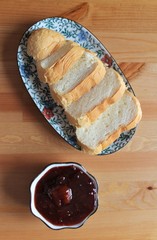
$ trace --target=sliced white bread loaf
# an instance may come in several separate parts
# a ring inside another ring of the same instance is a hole
[[[123,94],[126,89],[125,84],[121,76],[112,68],[106,68],[106,73],[104,77],[99,84],[98,84],[76,101],[71,103],[66,109],[66,114],[69,120],[73,125],[78,126],[89,125],[92,123],[91,122],[95,121],[100,114],[107,108],[107,106],[113,103],[123,96]]]
[[[89,92],[91,88],[98,84],[103,78],[106,73],[106,70],[103,64],[93,53],[89,51],[85,51],[83,55],[63,77],[59,82],[55,84],[51,86],[50,85],[50,90],[54,99],[66,109],[72,102],[77,100],[83,95],[87,92]]]
[[[123,131],[128,130],[136,126],[139,121],[140,121],[142,114],[139,102],[134,95],[127,91],[123,80],[119,74],[111,68],[106,68],[101,61],[97,58],[95,54],[81,47],[76,43],[67,40],[60,34],[48,29],[38,29],[32,33],[28,40],[27,51],[29,55],[33,57],[36,62],[39,79],[44,82],[48,83],[52,96],[57,103],[61,104],[64,108],[71,124],[77,126],[76,131],[77,139],[83,150],[91,154],[98,154],[116,140]]]
[[[126,90],[123,96],[117,101],[109,107],[99,116],[95,122],[89,126],[84,126],[76,129],[76,135],[79,143],[83,150],[91,154],[98,154],[112,143],[119,137],[121,133],[127,130],[134,128],[140,120],[142,115],[140,104],[136,97],[133,96],[133,94]]]

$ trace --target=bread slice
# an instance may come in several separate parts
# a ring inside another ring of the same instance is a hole
[[[63,35],[55,31],[49,29],[43,28],[33,31],[28,40],[27,47],[27,51],[28,55],[33,57],[35,61],[39,61],[47,57],[51,54],[53,50],[59,42],[65,41],[65,39]]]
[[[52,50],[54,51],[50,53],[52,54],[50,55],[44,59],[37,63],[40,63],[41,68],[45,69],[49,69],[52,66],[71,50],[71,49],[74,45],[75,44],[71,41],[67,40],[66,41],[62,41],[55,45],[57,46]]]
[[[77,100],[83,95],[87,92],[89,92],[91,88],[98,84],[103,78],[106,72],[106,70],[103,64],[94,54],[89,51],[85,51],[83,55],[82,56],[64,76],[59,82],[51,86],[50,85],[50,90],[54,99],[66,109],[68,105],[70,105],[72,102]]]
[[[80,59],[83,54],[85,50],[85,49],[81,47],[76,45],[76,46],[74,45],[68,52],[53,65],[48,69],[44,75],[45,77],[45,81],[50,85],[58,82],[74,65],[76,61]]]
[[[53,71],[53,68],[55,64],[59,61],[64,58],[64,56],[68,54],[68,53],[74,46],[78,46],[78,45],[71,41],[67,40],[68,41],[62,41],[57,44],[49,56],[40,61],[36,62],[36,65],[39,79],[43,82],[51,84],[51,81],[53,81],[53,79],[47,79],[46,75],[48,75],[48,73]]]
[[[123,96],[117,101],[109,107],[99,116],[95,122],[89,126],[84,126],[76,129],[76,135],[79,143],[83,150],[91,154],[98,154],[112,143],[119,137],[121,133],[127,130],[134,128],[140,120],[142,115],[140,104],[136,97],[132,96],[134,95],[127,90],[126,90]]]
[[[73,125],[78,126],[88,125],[92,122],[96,120],[99,115],[107,108],[107,106],[116,101],[121,97],[126,89],[125,84],[121,76],[112,68],[106,68],[106,73],[104,77],[100,83],[94,87],[88,92],[81,97],[81,98],[76,101],[71,103],[66,109],[66,114],[69,120]]]

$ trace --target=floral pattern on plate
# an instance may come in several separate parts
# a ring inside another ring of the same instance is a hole
[[[48,85],[43,83],[39,81],[37,73],[35,64],[32,58],[27,55],[27,42],[28,38],[33,31],[40,28],[48,28],[56,31],[61,33],[68,39],[74,41],[78,43],[83,47],[97,53],[97,56],[106,64],[110,67],[111,66],[120,73],[128,89],[133,92],[131,87],[118,65],[111,55],[107,50],[95,36],[89,31],[81,25],[71,20],[65,18],[57,17],[50,18],[44,19],[36,23],[27,30],[24,34],[20,42],[18,49],[17,58],[19,70],[20,74],[25,86],[36,105],[52,127],[71,145],[77,149],[81,150],[80,146],[77,143],[75,132],[75,128],[70,125],[65,115],[62,107],[57,105],[51,96]],[[129,131],[122,133],[118,139],[106,149],[102,151],[100,155],[111,154],[125,146],[130,140],[134,134],[136,129],[134,128]]]

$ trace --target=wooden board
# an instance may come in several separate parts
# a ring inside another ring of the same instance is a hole
[[[15,239],[31,240],[38,239],[67,239],[92,240],[96,239],[103,240],[157,240],[157,235],[157,79],[157,0],[143,0],[139,1],[129,0],[96,0],[84,2],[80,1],[61,0],[29,1],[10,0],[6,1],[1,0],[0,26],[0,113],[0,240]],[[87,155],[75,150],[59,137],[43,118],[26,91],[18,72],[16,60],[16,53],[18,45],[24,31],[36,21],[53,16],[64,16],[81,23],[97,36],[112,54],[119,64],[131,83],[141,103],[143,112],[143,118],[132,141],[120,151],[114,154],[100,157]],[[80,229],[52,231],[30,213],[29,205],[30,199],[29,187],[32,180],[46,165],[55,161],[72,161],[80,163],[97,178],[99,185],[99,209]]]

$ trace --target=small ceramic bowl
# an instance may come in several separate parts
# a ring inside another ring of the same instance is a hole
[[[75,228],[81,227],[91,215],[95,213],[98,207],[98,185],[96,179],[92,175],[88,173],[84,167],[77,163],[67,163],[53,163],[46,167],[33,181],[30,188],[31,196],[31,210],[33,214],[41,220],[49,227],[52,229]]]

